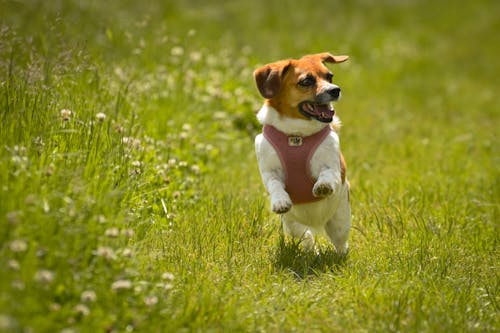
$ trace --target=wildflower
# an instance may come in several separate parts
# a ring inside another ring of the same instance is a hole
[[[149,296],[145,297],[144,302],[147,306],[153,306],[157,304],[158,302],[158,297],[153,295],[151,296]]]
[[[83,291],[80,298],[82,302],[86,303],[95,302],[97,299],[96,293],[94,291],[90,290]]]
[[[162,279],[170,281],[173,281],[175,277],[172,273],[168,272],[166,272],[162,274]]]
[[[11,270],[16,271],[18,271],[20,268],[20,263],[15,260],[9,260],[8,262],[8,266]]]
[[[117,228],[110,228],[105,231],[105,234],[107,237],[114,238],[118,237],[119,233],[119,229]]]
[[[10,243],[10,247],[9,245],[11,251],[14,252],[18,253],[19,252],[25,252],[27,249],[27,243],[23,240],[14,240]]]
[[[36,282],[43,284],[50,284],[54,279],[54,273],[51,271],[44,269],[43,269],[36,272],[34,278]]]
[[[117,133],[121,134],[125,132],[125,128],[122,125],[115,123],[114,122],[113,127],[114,131]]]
[[[109,247],[99,246],[97,249],[94,253],[96,255],[104,258],[109,260],[113,260],[117,257],[116,256],[113,249]]]
[[[184,53],[184,49],[182,47],[178,46],[171,48],[171,55],[176,57],[178,56],[182,56]]]
[[[199,52],[193,52],[190,54],[190,58],[193,62],[197,62],[201,60],[202,58],[202,54]]]
[[[133,229],[122,229],[121,232],[121,234],[128,238],[129,238],[133,237],[135,232],[134,231]]]
[[[127,248],[125,248],[124,250],[123,248],[122,254],[124,257],[131,258],[133,255],[133,251],[131,249]]]
[[[196,175],[200,173],[200,167],[198,165],[194,165],[192,167],[191,165],[191,170],[195,175],[196,173]]]
[[[60,112],[61,118],[62,116],[63,121],[69,121],[70,119],[73,114],[71,110],[66,109],[62,109]]]
[[[6,214],[7,221],[11,224],[16,224],[20,222],[20,218],[21,212],[17,211],[11,211]]]
[[[3,332],[11,331],[15,331],[15,329],[17,325],[16,321],[12,318],[6,315],[2,314],[0,314],[0,331],[5,331]]]
[[[192,128],[191,124],[188,123],[184,123],[182,126],[182,131],[189,132],[193,129]]]
[[[96,114],[96,118],[99,122],[103,122],[106,118],[106,114],[105,114],[101,112],[100,112]]]
[[[122,143],[130,147],[131,148],[140,148],[141,142],[139,139],[136,139],[132,137],[123,137],[122,139]]]
[[[131,281],[127,280],[117,280],[111,285],[111,289],[116,292],[123,290],[128,290],[132,288],[132,284]]]
[[[18,279],[12,281],[11,286],[14,289],[19,290],[23,290],[25,289],[25,285],[24,282]]]
[[[86,305],[82,304],[79,304],[75,306],[74,310],[78,315],[82,316],[86,316],[90,314],[90,310],[89,309]]]
[[[75,329],[71,328],[65,328],[63,329],[62,329],[60,333],[75,333],[76,331]]]
[[[103,224],[107,222],[107,220],[105,216],[103,215],[98,215],[96,218],[97,222],[101,224]]]
[[[58,303],[54,302],[49,305],[49,310],[53,312],[56,312],[61,310],[61,305]]]

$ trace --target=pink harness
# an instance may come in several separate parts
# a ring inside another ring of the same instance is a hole
[[[294,204],[302,204],[321,200],[322,198],[315,197],[312,192],[313,187],[316,180],[311,178],[310,161],[314,153],[318,147],[325,139],[330,134],[331,130],[329,126],[314,134],[306,137],[296,136],[290,136],[269,125],[264,125],[263,130],[264,137],[270,142],[276,151],[280,159],[285,175],[285,188],[291,199]]]

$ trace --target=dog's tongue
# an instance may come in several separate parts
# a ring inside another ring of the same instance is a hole
[[[331,122],[335,113],[334,109],[332,108],[330,104],[317,104],[309,102],[305,102],[300,105],[300,110],[306,115],[316,119],[317,120],[323,122]]]

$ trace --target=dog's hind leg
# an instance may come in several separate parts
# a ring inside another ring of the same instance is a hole
[[[346,195],[342,200],[334,216],[328,222],[325,227],[325,230],[328,236],[335,247],[338,253],[343,255],[347,254],[348,248],[348,240],[351,224],[351,213],[349,201]]]
[[[314,236],[310,229],[303,225],[299,223],[292,221],[285,216],[287,215],[282,215],[282,221],[283,229],[285,233],[295,238],[300,239],[305,249],[309,251],[315,251],[315,243]]]

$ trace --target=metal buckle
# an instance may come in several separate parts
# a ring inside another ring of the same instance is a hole
[[[291,146],[302,146],[303,142],[303,138],[300,136],[289,136],[288,139],[288,145]]]

